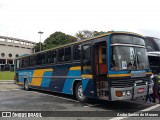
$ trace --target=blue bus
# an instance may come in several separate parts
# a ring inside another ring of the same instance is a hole
[[[152,94],[152,88],[153,84],[148,83],[151,73],[149,66],[148,60],[147,53],[144,41],[144,37],[138,34],[130,32],[109,31],[106,34],[80,41],[69,44],[51,49],[39,52],[28,56],[20,57],[16,59],[16,77],[15,75],[16,84],[23,86],[25,90],[33,89],[37,89],[49,91],[62,93],[66,94],[75,95],[77,99],[81,102],[86,102],[90,98],[94,98],[112,101],[123,100],[130,100],[134,98],[143,96],[147,94],[147,89]]]

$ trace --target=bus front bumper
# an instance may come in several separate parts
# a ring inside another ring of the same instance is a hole
[[[133,87],[121,88],[111,88],[111,101],[122,100],[132,99],[138,97],[144,96],[147,95],[148,90],[149,90],[149,94],[152,94],[153,92],[153,84],[149,84],[149,85],[134,86]]]

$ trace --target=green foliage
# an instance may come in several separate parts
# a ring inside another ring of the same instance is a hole
[[[66,34],[62,32],[56,32],[50,35],[44,42],[45,43],[41,43],[41,50],[51,49],[52,48],[66,44],[77,41],[77,39],[78,37],[78,40],[82,40],[88,38],[94,37],[105,33],[106,32],[100,31],[101,32],[95,31],[84,30],[82,31],[78,31],[78,33],[76,33],[76,37],[69,35]],[[34,48],[35,48],[35,52],[41,51],[40,50],[40,43],[37,43]]]
[[[76,38],[77,36],[78,40],[81,40],[93,37],[104,34],[105,33],[107,33],[103,31],[97,32],[99,31],[93,31],[85,30],[81,30],[83,31],[78,31],[78,33],[76,33]]]
[[[2,72],[0,70],[0,80],[13,80],[15,75],[15,72],[6,71]]]
[[[39,43],[36,43],[35,47],[34,45],[35,52],[39,52],[40,50],[40,41]],[[41,45],[41,51],[44,50],[44,46],[42,42]]]
[[[47,38],[44,42],[44,49],[48,49],[56,47],[62,45],[73,42],[77,41],[77,38],[73,36],[65,34],[65,33],[60,32],[56,32],[52,34],[51,33],[50,37]]]

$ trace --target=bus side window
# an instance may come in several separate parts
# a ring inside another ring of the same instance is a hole
[[[37,63],[37,57],[38,56],[34,55],[30,57],[30,64],[31,66],[35,66]]]
[[[69,48],[65,48],[65,56],[64,60],[67,62],[70,62],[71,60],[71,47],[67,47]]]
[[[81,45],[77,44],[78,45],[74,45],[73,54],[73,59],[76,61],[80,61],[81,59]]]
[[[58,62],[63,62],[64,60],[64,48],[62,48],[58,50]]]
[[[25,57],[24,59],[23,57],[23,67],[28,67],[30,62],[30,58],[29,57]]]
[[[57,51],[52,51],[51,63],[56,63]]]
[[[91,45],[89,44],[82,46],[82,74],[91,74],[92,73],[91,64]]]
[[[45,53],[41,53],[37,55],[37,65],[41,65],[45,64]]]
[[[51,63],[51,59],[52,55],[51,57],[51,51],[48,51],[46,54],[46,62],[47,64]]]

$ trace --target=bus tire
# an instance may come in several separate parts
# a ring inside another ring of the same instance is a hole
[[[25,80],[24,83],[24,89],[28,91],[30,90],[29,86],[29,82],[26,78]]]
[[[87,102],[88,98],[83,95],[82,88],[82,84],[83,83],[79,82],[76,84],[75,93],[77,100],[83,103]]]

